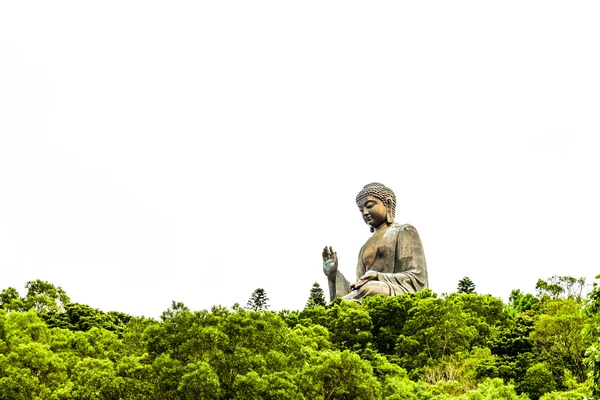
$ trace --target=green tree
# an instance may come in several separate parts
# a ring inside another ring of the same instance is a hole
[[[4,323],[4,334],[6,343],[9,349],[13,349],[22,344],[33,342],[45,344],[49,342],[50,334],[50,330],[36,312],[30,310],[27,312],[12,312],[7,314]]]
[[[26,368],[20,368],[14,365],[2,354],[0,354],[0,400],[27,400],[37,398],[41,394],[48,395],[47,390],[44,390],[44,393],[40,393],[41,386],[38,378],[32,375],[30,370]]]
[[[264,289],[262,288],[257,288],[252,294],[247,303],[247,308],[256,311],[263,311],[269,309],[268,300],[269,300]]]
[[[122,353],[117,361],[117,375],[123,379],[123,387],[122,398],[130,400],[140,400],[155,399],[159,397],[156,388],[152,367],[149,358],[146,354],[142,356],[127,356]]]
[[[21,311],[26,310],[24,300],[20,296],[18,291],[14,287],[10,287],[5,289],[0,292],[0,307],[6,310]]]
[[[161,354],[153,360],[152,365],[153,374],[157,392],[160,398],[167,400],[172,400],[179,399],[179,388],[180,382],[185,370],[181,362],[173,359],[167,354]]]
[[[584,390],[579,390],[577,391],[555,391],[544,394],[539,400],[587,400],[591,399],[588,393]]]
[[[581,315],[579,304],[572,298],[546,301],[543,305],[538,319],[535,324],[531,337],[541,362],[545,361],[556,377],[562,377],[565,370],[569,370],[578,381],[582,382],[585,378],[585,368],[583,362],[586,346],[581,333],[584,327],[584,321]]]
[[[457,398],[459,400],[528,400],[527,395],[517,395],[514,389],[514,385],[506,384],[500,379],[488,379],[478,385],[476,389],[468,392],[464,395]]]
[[[200,362],[188,364],[185,368],[185,372],[181,378],[178,388],[184,399],[193,400],[212,399],[219,398],[221,394],[221,391],[218,377],[209,364],[201,361]]]
[[[371,365],[356,354],[349,351],[342,352],[325,350],[313,354],[313,358],[310,363],[305,364],[297,377],[298,386],[306,398],[341,399],[339,400],[354,399],[366,400],[380,398],[381,386],[373,374]]]
[[[13,349],[8,355],[8,359],[11,365],[23,371],[27,371],[29,375],[36,377],[39,384],[37,395],[44,398],[44,392],[49,392],[57,388],[60,384],[65,382],[67,377],[66,366],[63,360],[56,354],[51,351],[48,346],[35,342],[22,344]]]
[[[539,279],[536,284],[536,289],[540,298],[548,296],[552,299],[557,299],[562,297],[575,299],[578,303],[581,299],[586,280],[584,277],[576,278],[569,276],[553,276],[546,280]]]
[[[523,312],[531,310],[535,311],[539,309],[540,300],[531,294],[524,294],[520,289],[516,289],[511,292],[509,299],[509,306],[513,312]]]
[[[386,296],[388,297],[375,296],[364,298],[362,301],[363,308],[367,311],[372,321],[373,342],[380,353],[388,355],[395,355],[395,346],[396,340],[403,331],[405,323],[409,316],[409,311],[424,299],[431,298],[435,298],[436,294],[427,289],[423,291],[415,293],[409,293],[399,296]]]
[[[36,280],[27,282],[25,286],[28,291],[24,300],[26,310],[27,309],[32,309],[41,314],[46,314],[49,312],[63,311],[66,304],[70,302],[70,300],[65,291],[59,286],[58,287],[48,282],[38,279]]]
[[[534,325],[536,320],[531,311],[517,313],[505,324],[499,327],[497,333],[488,340],[487,344],[495,358],[492,362],[484,362],[476,366],[478,378],[488,377],[493,378],[499,377],[507,381],[513,380],[518,383],[523,379],[527,370],[534,362],[534,344],[531,338],[531,333],[534,329]]]
[[[120,399],[124,389],[125,380],[121,377],[117,376],[114,364],[111,360],[91,358],[86,357],[77,362],[71,373],[71,377],[72,386],[70,385],[57,397],[67,400],[85,399]]]
[[[537,400],[546,393],[554,391],[556,388],[556,383],[552,373],[546,364],[542,363],[539,363],[534,365],[527,370],[523,380],[522,381],[519,386],[520,390],[528,394],[532,400]]]
[[[464,276],[458,283],[458,287],[457,289],[458,293],[475,293],[475,285],[472,280],[468,277]]]
[[[459,303],[447,299],[435,298],[426,298],[418,303],[409,311],[409,315],[401,333],[396,340],[395,350],[401,365],[409,371],[411,377],[416,378],[420,375],[422,367],[432,365],[457,353],[470,351],[474,342],[478,339],[478,332],[471,319],[469,313],[464,310]]]
[[[288,371],[278,371],[278,372],[261,375],[251,370],[248,374],[239,376],[236,380],[233,387],[233,399],[238,400],[300,400],[304,399],[294,379],[296,375]]]
[[[339,349],[358,349],[365,348],[372,340],[372,322],[368,312],[362,308],[355,302],[343,301],[340,299],[335,299],[330,308],[320,307],[305,308],[300,314],[300,319],[305,319],[309,320],[314,324],[318,324],[328,329],[332,343]]]
[[[478,333],[477,338],[472,344],[481,347],[485,346],[489,340],[497,334],[497,331],[507,324],[509,320],[509,314],[503,301],[490,295],[466,294],[455,293],[448,296],[447,301],[457,303],[458,307],[466,312],[468,317],[468,324],[474,327]]]
[[[584,333],[588,347],[586,353],[585,361],[588,373],[588,378],[592,392],[595,397],[600,398],[600,285],[598,280],[600,280],[600,275],[596,275],[591,292],[587,295],[587,301],[583,310],[584,315],[587,317]]]
[[[316,281],[311,289],[309,298],[307,302],[306,307],[324,306],[326,305],[326,301],[323,289],[320,286]]]

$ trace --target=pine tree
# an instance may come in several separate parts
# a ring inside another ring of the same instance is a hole
[[[465,276],[463,279],[459,280],[457,289],[459,294],[460,293],[475,293],[475,285],[472,280],[468,277]]]
[[[246,308],[256,311],[263,311],[269,308],[268,301],[269,300],[264,289],[262,288],[257,288],[252,294],[247,303]]]
[[[315,282],[312,287],[310,292],[310,296],[305,307],[309,308],[317,306],[326,306],[326,301],[325,296],[323,290],[317,282]]]

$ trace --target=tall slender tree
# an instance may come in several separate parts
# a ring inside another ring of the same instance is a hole
[[[468,277],[465,276],[465,277],[458,281],[458,293],[475,293],[475,285],[472,280]]]
[[[312,287],[310,291],[310,295],[306,305],[307,308],[318,306],[326,306],[326,301],[323,289],[320,286],[316,281]]]
[[[247,303],[246,308],[256,311],[263,311],[269,308],[268,301],[269,300],[264,289],[262,288],[257,288],[252,294]]]

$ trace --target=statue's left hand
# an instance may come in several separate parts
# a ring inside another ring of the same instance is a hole
[[[377,280],[377,272],[373,271],[367,271],[365,274],[360,277],[359,281],[352,285],[351,286],[351,290],[355,290],[359,288],[368,282],[373,280]]]

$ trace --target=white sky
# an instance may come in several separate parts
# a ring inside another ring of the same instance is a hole
[[[429,268],[430,286],[437,293],[454,291],[460,278],[470,276],[479,291],[506,299],[513,288],[533,292],[536,280],[557,274],[591,278],[600,272],[600,199],[598,180],[600,158],[600,3],[596,1],[450,1],[430,2],[276,1],[160,2],[154,1],[48,2],[1,2],[0,22],[0,290],[12,285],[24,293],[25,282],[39,278],[63,287],[74,301],[105,309],[157,317],[176,299],[195,309],[246,302],[254,288],[265,287],[273,309],[302,309],[315,280],[327,290],[321,259],[322,247],[330,244],[339,253],[340,269],[353,278],[359,249],[370,234],[353,200],[365,183],[379,181],[394,189],[398,197],[397,222],[414,224],[421,235]]]

